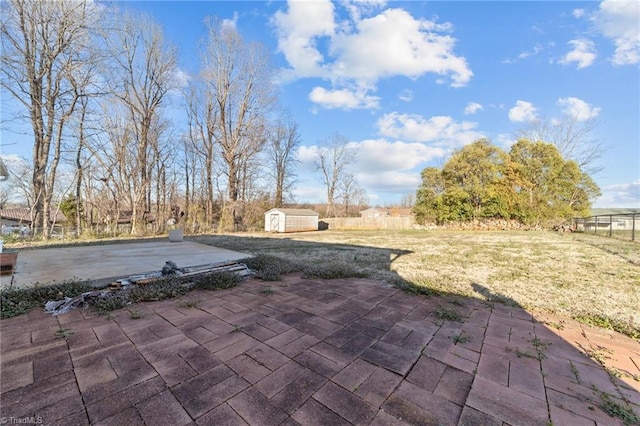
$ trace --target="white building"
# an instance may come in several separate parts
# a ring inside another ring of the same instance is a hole
[[[265,232],[289,232],[312,231],[318,230],[319,214],[309,209],[299,209],[275,208],[265,212]]]

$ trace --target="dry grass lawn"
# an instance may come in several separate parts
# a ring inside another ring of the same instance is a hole
[[[394,283],[407,282],[439,292],[519,305],[533,312],[551,313],[572,318],[595,325],[615,329],[640,339],[640,244],[579,233],[530,232],[412,231],[328,231],[290,234],[238,234],[195,237],[196,241],[253,254],[267,254],[306,264],[345,263],[363,270],[371,277]]]

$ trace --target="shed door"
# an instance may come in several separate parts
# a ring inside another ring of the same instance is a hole
[[[270,221],[270,231],[279,231],[279,214],[271,214]]]

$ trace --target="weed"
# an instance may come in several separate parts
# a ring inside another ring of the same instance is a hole
[[[523,351],[518,348],[516,348],[506,347],[505,349],[510,352],[514,352],[518,358],[525,358],[538,359],[537,355],[531,352],[527,351]]]
[[[239,275],[229,272],[217,272],[219,273],[214,273],[196,276],[193,282],[194,287],[198,289],[209,290],[216,290],[232,288],[238,285],[242,279]]]
[[[437,296],[440,292],[428,286],[423,285],[419,285],[406,280],[401,277],[393,277],[389,280],[393,286],[401,290],[412,294],[426,296]]]
[[[580,384],[580,375],[579,371],[576,367],[571,360],[569,360],[571,371],[575,378],[577,383]]]
[[[197,299],[193,300],[180,300],[177,302],[177,306],[183,308],[194,308],[198,307],[198,306],[201,301],[200,299]]]
[[[531,351],[522,350],[516,347],[515,348],[507,346],[506,345],[505,350],[509,352],[514,352],[517,357],[520,358],[529,358],[539,360],[546,358],[546,355],[542,352],[537,350],[536,353],[530,352]]]
[[[551,321],[543,321],[542,323],[545,325],[558,330],[563,330],[564,328],[565,321],[563,320],[561,320],[557,322]]]
[[[97,312],[105,315],[109,312],[125,307],[128,303],[127,298],[123,295],[110,295],[106,297],[98,298],[91,302],[91,307]]]
[[[130,314],[131,319],[140,319],[144,317],[144,313],[136,310],[132,310],[131,309]]]
[[[463,322],[463,317],[460,313],[455,310],[446,308],[441,305],[438,305],[438,309],[437,307],[433,314],[437,319],[444,320],[459,322]]]
[[[272,288],[268,286],[266,286],[262,288],[261,289],[259,292],[264,295],[268,295],[266,296],[273,294],[274,292]]]
[[[546,342],[542,342],[539,338],[535,337],[533,339],[529,341],[534,347],[537,353],[537,357],[535,357],[539,360],[545,359],[546,357],[545,353],[546,349],[551,343]]]
[[[333,263],[331,264],[308,266],[304,269],[303,274],[305,278],[333,279],[356,278],[365,278],[369,275],[350,264],[340,263]]]
[[[448,304],[449,303],[456,306],[463,307],[465,306],[465,303],[459,300],[455,299],[451,300],[448,300]]]
[[[580,345],[581,349],[585,352],[585,354],[602,365],[604,366],[606,360],[612,358],[607,354],[612,354],[612,350],[606,348],[599,345],[595,347],[591,345],[585,348],[584,346]]]
[[[62,328],[59,329],[55,332],[56,338],[63,338],[65,339],[74,333],[72,330],[60,327]]]
[[[35,307],[43,306],[46,301],[63,299],[65,297],[73,297],[90,290],[90,287],[86,284],[73,281],[69,281],[61,284],[45,286],[38,286],[30,288],[7,290],[0,290],[0,318],[7,318],[27,313]]]
[[[454,334],[450,337],[455,345],[459,344],[457,343],[463,344],[467,342],[471,341],[472,337],[464,334],[464,331],[462,331],[458,334]]]
[[[594,315],[586,315],[575,315],[573,318],[579,322],[619,332],[635,339],[640,340],[640,327],[635,326],[630,322],[626,322],[621,320],[598,314]]]
[[[613,417],[617,417],[622,420],[625,425],[640,425],[640,416],[634,412],[630,406],[621,404],[612,399],[610,395],[604,392],[601,392],[601,397],[602,401],[601,408],[608,414]]]
[[[280,281],[283,274],[300,271],[301,267],[291,261],[270,255],[260,254],[253,257],[241,260],[241,262],[247,265],[247,267],[254,271],[256,277],[265,281]]]
[[[611,366],[606,366],[606,361],[612,358],[609,354],[613,354],[612,350],[598,345],[594,348],[591,344],[586,349],[583,345],[579,345],[586,355],[596,361],[604,367],[610,377],[621,377],[630,378],[636,381],[640,382],[640,374],[633,374],[627,371]]]
[[[241,277],[235,274],[227,272],[200,275],[193,277],[171,277],[159,280],[153,283],[133,288],[129,290],[97,299],[91,302],[91,306],[100,313],[104,314],[124,307],[134,303],[163,300],[177,297],[185,294],[194,288],[201,289],[213,290],[230,288],[235,286],[241,281]],[[193,307],[197,306],[198,301],[183,301],[178,303],[182,307]]]
[[[609,367],[605,366],[605,368],[609,374],[609,375],[613,377],[624,378],[629,378],[635,381],[640,382],[640,374],[633,374],[625,370],[622,370],[618,368],[614,367]]]
[[[242,327],[237,324],[232,324],[233,328],[231,332],[233,333],[240,332],[242,329]]]

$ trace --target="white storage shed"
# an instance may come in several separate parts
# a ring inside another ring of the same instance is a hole
[[[265,213],[265,231],[270,232],[279,232],[283,233],[288,232],[313,231],[318,230],[319,214],[309,209],[274,208]]]

